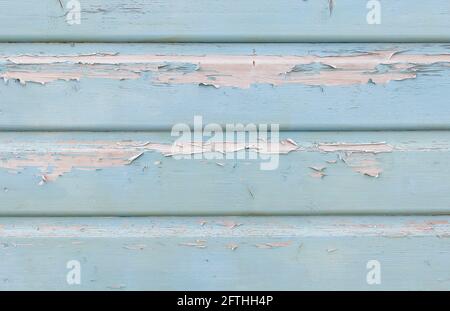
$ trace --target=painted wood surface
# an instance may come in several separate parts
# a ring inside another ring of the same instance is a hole
[[[450,290],[450,268],[449,217],[394,217],[207,217],[105,218],[0,218],[0,289],[6,290],[242,290]],[[80,263],[81,285],[68,285],[66,278],[71,269],[67,269],[67,263],[75,260]],[[381,283],[370,285],[366,282],[369,271],[374,269],[368,262],[375,260],[379,263]]]
[[[0,1],[0,81],[0,178],[0,290],[350,290],[450,290],[449,202],[450,150],[450,44],[450,1],[381,1],[379,25],[368,24],[367,15],[376,1],[339,0],[295,1],[239,0],[150,1],[138,0],[80,0],[80,24],[69,25],[78,1],[71,0]],[[192,125],[195,116],[202,118],[203,124],[275,124],[281,126],[280,140],[235,141],[222,144],[210,141],[179,142],[169,134],[174,124]],[[81,285],[67,284],[68,262],[81,264]],[[381,264],[381,284],[368,285],[367,276],[372,262]],[[100,216],[156,216],[160,217],[106,217]],[[271,162],[273,170],[261,169]],[[305,42],[336,42],[318,44]]]
[[[249,141],[222,147],[209,141],[182,144],[167,133],[144,132],[136,133],[124,132],[95,133],[83,132],[52,133],[46,132],[0,132],[0,215],[43,216],[67,215],[224,215],[383,214],[448,214],[450,210],[448,177],[450,173],[449,157],[450,131],[382,132],[281,132],[278,152],[272,147],[256,146]],[[273,170],[264,170],[262,165],[270,162],[276,164]],[[270,150],[277,153],[268,154]]]
[[[0,49],[0,76],[6,83],[0,83],[0,130],[170,130],[174,124],[182,122],[192,124],[195,115],[201,115],[206,123],[278,123],[283,130],[325,130],[450,129],[450,108],[447,93],[450,81],[450,51],[448,45],[396,44],[227,44],[223,45],[193,44],[80,44],[73,45],[54,44],[1,44]]]
[[[363,0],[322,0],[308,1],[286,0],[277,1],[261,0],[199,0],[185,1],[181,0],[161,1],[131,0],[43,0],[39,1],[29,0],[16,1],[2,0],[0,4],[0,41],[101,41],[110,41],[208,42],[330,42],[371,41],[418,42],[423,41],[446,42],[450,41],[450,3],[446,0],[411,1],[407,0],[369,1]],[[380,2],[379,24],[368,24],[367,16],[375,12],[374,2]],[[78,20],[77,12],[82,13]]]

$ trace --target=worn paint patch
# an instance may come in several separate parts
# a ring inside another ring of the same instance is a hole
[[[263,142],[255,143],[233,143],[229,142],[221,143],[175,143],[177,144],[127,141],[117,142],[104,141],[86,142],[68,141],[55,143],[6,143],[0,153],[0,168],[11,170],[21,170],[28,167],[34,167],[39,169],[41,173],[41,185],[47,182],[53,181],[64,174],[70,172],[74,169],[85,170],[95,170],[130,165],[141,157],[146,152],[158,152],[167,157],[178,155],[187,155],[201,153],[212,153],[217,152],[224,154],[247,150],[264,154],[286,154],[300,148],[292,143],[284,140],[278,143]]]
[[[371,83],[380,84],[416,78],[418,73],[424,70],[429,66],[438,64],[442,67],[450,67],[450,54],[429,55],[425,54],[403,54],[399,51],[374,51],[372,52],[349,55],[327,56],[306,55],[302,56],[288,55],[279,56],[259,55],[206,55],[200,56],[178,55],[138,55],[100,54],[55,56],[47,55],[24,55],[0,57],[0,61],[5,63],[0,75],[5,80],[15,79],[22,83],[33,82],[43,84],[59,80],[77,80],[84,78],[119,79],[140,79],[142,72],[152,72],[152,83],[177,84],[193,84],[201,86],[247,88],[255,84],[270,84],[275,86],[287,84],[300,84],[316,86],[340,86]]]
[[[127,244],[123,246],[124,249],[131,250],[141,250],[141,251],[145,249],[148,246],[144,244]]]
[[[78,81],[83,78],[102,79],[124,80],[137,79],[141,78],[141,74],[137,72],[133,72],[132,68],[120,69],[115,66],[93,65],[81,65],[80,64],[71,66],[51,65],[29,68],[30,67],[25,65],[19,66],[5,66],[9,70],[0,74],[0,77],[5,81],[12,80],[16,80],[24,85],[29,82],[38,83],[44,85],[48,83],[60,80],[63,81]]]
[[[185,246],[199,248],[205,248],[207,247],[206,242],[205,240],[197,240],[194,242],[186,242],[178,244],[181,246]]]
[[[133,218],[133,223],[131,227],[129,219],[117,217],[110,218],[104,217],[55,218],[51,219],[35,217],[27,218],[5,218],[0,223],[2,238],[14,237],[19,238],[35,237],[48,238],[66,237],[79,239],[86,238],[124,237],[129,238],[152,238],[171,237],[180,238],[180,231],[187,240],[181,242],[182,246],[207,245],[206,240],[217,237],[224,238],[230,238],[230,244],[237,244],[241,236],[262,238],[260,244],[283,243],[307,237],[333,237],[394,236],[410,237],[419,236],[435,236],[448,237],[450,228],[448,216],[430,216],[426,217],[404,216],[337,217],[317,216],[300,217],[284,216],[277,217],[276,221],[270,216],[260,216],[256,217],[233,217],[233,221],[237,221],[243,224],[233,230],[220,225],[224,217],[175,217],[141,217]],[[199,226],[199,222],[206,221],[212,225],[204,226]],[[127,243],[120,246],[141,245],[141,243]],[[255,247],[255,244],[238,244],[244,246]],[[285,237],[293,237],[287,241]],[[295,245],[291,243],[283,246]]]
[[[230,243],[226,245],[226,249],[227,248],[233,251],[237,249],[239,246],[238,244],[234,243]]]
[[[346,153],[342,158],[345,164],[349,166],[354,171],[361,174],[366,176],[378,178],[381,174],[383,170],[382,169],[379,162],[376,158],[374,154],[360,153]]]
[[[74,170],[96,171],[109,168],[129,166],[134,164],[138,165],[141,158],[148,152],[155,152],[167,157],[205,153],[216,153],[225,154],[243,151],[265,154],[278,154],[283,155],[293,152],[311,152],[335,154],[340,159],[339,163],[343,163],[355,172],[370,177],[381,177],[383,170],[380,156],[384,153],[413,151],[426,152],[443,150],[449,151],[448,145],[436,143],[425,145],[412,142],[410,144],[404,143],[394,146],[385,142],[359,143],[318,143],[302,145],[291,139],[286,139],[276,143],[267,142],[251,143],[214,143],[210,142],[160,143],[148,141],[70,141],[48,142],[44,141],[24,142],[9,141],[0,143],[0,168],[12,173],[16,173],[26,168],[35,168],[39,170],[41,179],[41,185],[55,180],[59,177]],[[327,164],[338,165],[335,160],[327,160],[322,163],[311,163],[306,169],[310,171],[310,176],[319,179],[326,177]],[[222,223],[224,227],[235,228],[240,225],[236,223]],[[255,192],[247,185],[247,190],[251,198],[255,200]],[[162,167],[162,161],[157,161],[153,164]],[[223,169],[225,164],[221,163],[217,169]],[[328,173],[333,174],[331,166]],[[145,170],[149,166],[144,166]]]
[[[288,241],[284,242],[269,242],[257,244],[256,245],[257,248],[265,249],[269,249],[283,247],[287,247],[291,245],[292,243],[291,241]]]
[[[377,142],[375,143],[364,143],[360,144],[350,143],[322,143],[318,144],[317,148],[321,151],[326,152],[350,152],[377,153],[392,152],[394,147],[384,142]]]
[[[242,223],[239,223],[234,221],[228,220],[226,220],[220,223],[220,224],[230,229],[233,229],[238,227],[242,225]]]
[[[311,177],[320,179],[326,176],[326,174],[320,171],[318,172],[317,171],[310,173],[310,175]]]
[[[365,143],[361,144],[349,143],[321,143],[316,146],[322,152],[338,152],[341,160],[354,171],[363,175],[370,177],[378,178],[381,174],[383,170],[380,166],[382,166],[374,155],[381,153],[389,153],[394,151],[394,147],[384,142],[379,142],[375,143]],[[314,177],[322,177],[326,175],[320,170],[314,169],[316,170]],[[330,161],[326,162],[330,164]],[[319,176],[318,174],[324,174]]]

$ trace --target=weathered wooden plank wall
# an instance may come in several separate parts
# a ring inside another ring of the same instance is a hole
[[[450,1],[390,1],[320,0],[314,1],[222,0],[164,1],[124,0],[28,0],[16,1],[0,0],[0,213],[0,290],[28,289],[97,290],[283,290],[361,290],[450,290],[450,226],[450,188],[450,104],[448,97],[450,78]],[[279,142],[237,140],[223,145],[208,142],[181,142],[169,134],[174,124],[192,125],[195,116],[201,116],[204,124],[277,124],[281,130]],[[69,285],[67,263],[76,260],[81,266],[81,285]],[[373,286],[367,281],[368,263],[374,260],[381,265],[381,282]],[[261,170],[266,163],[274,163],[276,170]],[[366,19],[382,3],[376,19]],[[103,218],[99,216],[152,216]]]
[[[450,129],[450,106],[446,94],[450,81],[450,45],[398,44],[226,44],[219,45],[197,44],[78,44],[74,46],[61,44],[0,44],[0,77],[7,83],[0,83],[0,129],[7,130],[170,130],[173,125],[181,122],[193,125],[194,115],[201,115],[206,123],[278,123],[283,130],[325,130]]]
[[[123,42],[138,41],[179,42],[349,42],[353,41],[372,42],[423,42],[427,41],[442,42],[450,40],[450,4],[448,0],[433,0],[423,1],[395,0],[381,1],[381,19],[379,24],[368,24],[367,15],[378,8],[372,1],[337,0],[316,0],[312,1],[284,0],[275,1],[267,0],[190,0],[153,1],[139,0],[79,0],[80,24],[68,24],[67,19],[75,21],[78,7],[72,0],[24,0],[18,1],[0,0],[0,41],[82,41],[119,41]]]
[[[448,217],[391,217],[238,217],[226,218],[195,217],[121,218],[18,218],[0,219],[0,257],[0,289],[5,290],[88,290],[333,290],[447,290],[450,286],[450,272],[447,265],[450,252]],[[66,279],[71,269],[66,264],[75,260],[80,264],[81,284],[68,284]],[[368,284],[367,277],[372,267],[369,263],[375,259],[380,265],[380,284]]]

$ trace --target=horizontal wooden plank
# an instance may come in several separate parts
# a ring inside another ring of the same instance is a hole
[[[78,45],[50,44],[1,44],[0,49],[0,76],[6,83],[0,83],[0,130],[170,130],[173,125],[181,122],[192,124],[195,115],[201,115],[206,123],[278,123],[283,130],[375,130],[384,129],[407,130],[450,129],[450,111],[446,94],[450,87],[450,54],[448,45],[398,44],[213,44],[82,44]]]
[[[450,234],[449,217],[411,217],[212,217],[101,218],[0,218],[0,290],[7,290],[450,290],[450,244],[448,240]],[[80,275],[80,284],[68,284],[66,276]],[[367,283],[368,274],[370,280],[379,280],[379,284]],[[380,279],[372,278],[374,272]]]
[[[95,41],[128,42],[132,41],[165,42],[321,42],[368,42],[372,41],[417,42],[423,41],[450,42],[450,3],[446,0],[411,1],[407,0],[386,1],[334,0],[299,1],[291,0],[270,1],[266,0],[242,0],[238,1],[220,0],[192,0],[187,2],[182,0],[160,1],[132,0],[43,0],[39,1],[27,0],[17,1],[1,0],[0,5],[0,41]]]
[[[62,215],[250,215],[361,214],[446,214],[450,213],[448,188],[450,139],[450,131],[411,132],[393,132],[281,132],[280,143],[271,142],[267,145],[258,145],[242,138],[236,143],[231,142],[223,146],[209,142],[181,143],[177,137],[171,137],[169,133],[130,132],[79,133],[0,132],[0,216]]]

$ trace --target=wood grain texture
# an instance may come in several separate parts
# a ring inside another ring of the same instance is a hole
[[[448,191],[450,132],[432,131],[386,132],[284,132],[280,135],[287,153],[271,155],[256,153],[257,149],[235,152],[212,152],[208,146],[195,154],[201,157],[196,160],[187,148],[188,159],[179,159],[176,154],[170,157],[172,145],[176,138],[167,133],[76,133],[49,133],[13,132],[0,134],[0,216],[59,215],[271,215],[346,214],[446,214],[450,212]],[[270,162],[279,163],[275,170],[262,170],[261,164]],[[298,146],[288,143],[285,139],[292,139]]]
[[[450,112],[447,93],[450,81],[450,54],[448,45],[399,44],[184,44],[43,44],[1,44],[0,49],[0,76],[6,83],[0,83],[0,130],[170,130],[174,124],[182,122],[192,124],[195,115],[201,115],[206,123],[278,123],[282,130],[405,130],[450,129]]]
[[[104,218],[0,218],[0,290],[294,290],[450,290],[450,270],[449,217],[393,217],[212,217]],[[81,285],[67,285],[67,262],[77,260],[81,265]],[[380,262],[381,285],[368,285],[366,278],[368,271],[367,264],[371,259]]]
[[[66,23],[69,14],[68,0],[17,1],[1,0],[0,5],[0,41],[73,41],[128,42],[132,41],[147,42],[322,42],[380,42],[384,41],[397,42],[418,42],[422,41],[449,42],[450,12],[450,3],[446,0],[410,1],[409,0],[381,1],[381,24],[371,25],[367,23],[367,1],[353,0],[332,1],[328,0],[305,1],[289,0],[274,1],[264,0],[220,0],[216,1],[202,0],[185,1],[181,0],[163,1],[129,0],[80,0],[81,8],[81,23],[73,25]]]

